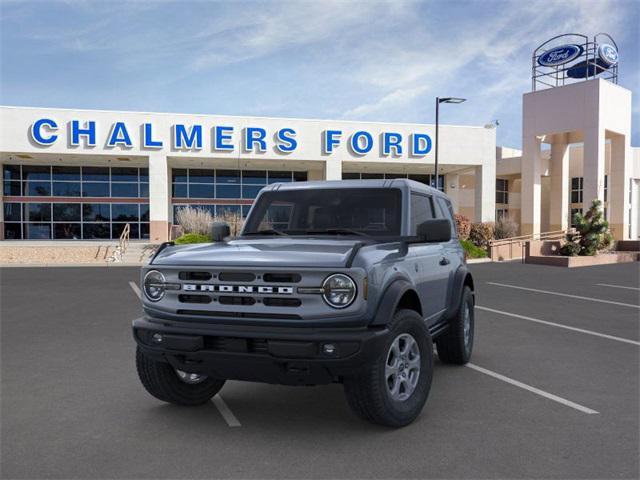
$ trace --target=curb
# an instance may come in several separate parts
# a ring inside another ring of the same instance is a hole
[[[493,261],[489,258],[480,258],[476,259],[467,259],[466,264],[488,263]]]

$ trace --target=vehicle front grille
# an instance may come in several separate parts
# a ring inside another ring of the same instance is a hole
[[[256,279],[256,275],[252,273],[244,272],[221,272],[219,275],[219,280],[223,282],[252,282]]]
[[[180,304],[218,304],[223,311],[227,307],[247,307],[248,311],[245,315],[250,318],[266,318],[269,316],[254,310],[268,310],[273,314],[276,309],[301,307],[303,303],[302,299],[297,297],[297,286],[292,285],[302,282],[303,277],[300,273],[290,272],[262,271],[258,272],[224,270],[220,271],[216,270],[186,270],[177,272],[178,280],[183,281],[181,289],[175,293]],[[221,312],[219,316],[242,316],[237,312]],[[199,315],[218,316],[215,312],[208,312],[203,309]],[[277,316],[282,319],[282,314]]]
[[[179,280],[200,281],[206,281],[211,280],[213,276],[210,272],[197,271],[195,272],[179,272]]]
[[[268,283],[297,283],[301,281],[301,275],[296,273],[265,273],[263,276],[264,281]]]
[[[212,299],[209,295],[196,295],[180,294],[178,298],[181,303],[189,303],[206,304],[211,303]]]
[[[253,305],[257,302],[253,297],[237,296],[220,296],[218,299],[219,303],[223,305]]]
[[[263,304],[267,306],[282,307],[299,307],[302,303],[300,299],[296,298],[273,298],[269,297],[263,299]]]

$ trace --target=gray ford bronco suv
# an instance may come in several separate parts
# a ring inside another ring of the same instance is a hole
[[[207,402],[220,390],[227,379],[294,385],[342,383],[351,408],[370,422],[396,427],[407,425],[419,415],[428,396],[433,374],[433,341],[442,362],[462,365],[470,360],[474,335],[474,286],[454,227],[452,206],[445,194],[412,180],[391,180],[339,181],[272,184],[261,191],[249,213],[240,236],[229,239],[229,225],[217,223],[212,226],[213,243],[183,246],[164,243],[141,273],[144,316],[133,321],[133,333],[137,346],[137,369],[141,382],[150,394],[166,402],[181,405],[197,405]]]

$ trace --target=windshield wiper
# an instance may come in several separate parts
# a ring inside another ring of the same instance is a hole
[[[320,234],[341,235],[351,235],[364,236],[368,237],[369,235],[363,232],[346,228],[328,228],[330,229],[318,230],[309,230],[305,231],[305,234]]]
[[[260,230],[246,233],[245,235],[273,235],[288,236],[288,234],[284,232],[278,230],[272,229],[264,229]]]

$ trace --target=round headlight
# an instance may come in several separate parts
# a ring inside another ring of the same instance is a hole
[[[332,308],[346,308],[355,300],[357,290],[355,283],[349,276],[342,274],[333,274],[326,278],[322,285],[323,291],[323,298]]]
[[[158,301],[164,297],[165,293],[165,279],[164,275],[160,272],[155,270],[151,270],[145,275],[144,280],[144,292],[146,297],[150,300],[154,302]]]

